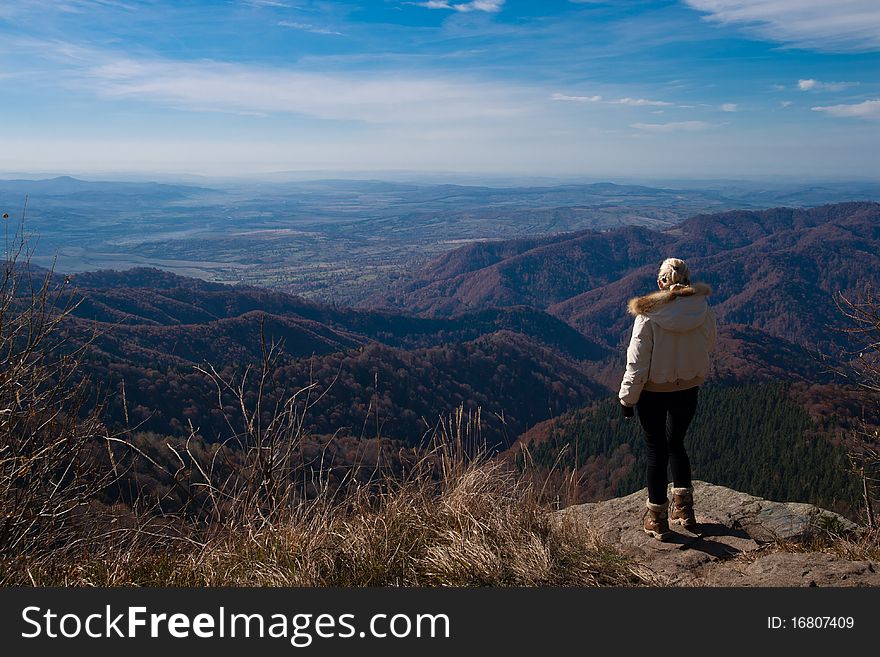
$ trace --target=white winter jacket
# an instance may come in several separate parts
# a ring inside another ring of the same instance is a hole
[[[716,319],[706,300],[712,289],[707,285],[698,283],[691,286],[677,286],[673,289],[659,291],[629,300],[628,309],[635,319],[632,335],[627,351],[627,364],[619,392],[620,401],[627,406],[635,406],[643,390],[670,391],[687,389],[701,384],[708,374],[710,365],[709,353],[714,346],[716,335]]]

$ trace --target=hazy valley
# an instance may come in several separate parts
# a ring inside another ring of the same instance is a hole
[[[785,205],[797,207],[880,197],[880,188],[874,183],[759,184],[737,181],[709,184],[682,180],[669,187],[594,182],[538,186],[501,186],[348,180],[199,184],[119,182],[90,182],[64,176],[52,179],[0,181],[0,205],[16,216],[27,198],[28,230],[39,243],[34,261],[45,266],[57,256],[57,269],[68,272],[150,266],[218,282],[254,284],[342,305],[357,304],[383,290],[414,268],[465,243],[528,238],[587,229],[604,230],[630,225],[664,230],[695,214],[734,209],[755,209]]]

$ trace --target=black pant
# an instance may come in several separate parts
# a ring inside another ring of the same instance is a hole
[[[671,467],[674,487],[691,487],[691,471],[689,459],[684,447],[683,440],[696,410],[698,394],[698,386],[684,390],[672,392],[642,391],[636,406],[645,437],[647,448],[647,464],[646,473],[649,501],[660,504],[667,501],[667,466]]]

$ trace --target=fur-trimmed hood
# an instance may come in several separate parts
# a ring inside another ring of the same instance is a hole
[[[687,286],[674,286],[670,289],[657,291],[643,296],[632,298],[628,303],[628,311],[632,316],[645,315],[668,330],[675,331],[688,331],[700,325],[704,321],[708,306],[706,299],[712,292],[711,287],[704,283],[697,283]]]

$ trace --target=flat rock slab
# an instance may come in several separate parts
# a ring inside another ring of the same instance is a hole
[[[775,587],[880,586],[880,565],[869,561],[852,561],[823,553],[810,552],[806,553],[776,553],[765,555],[750,563],[742,564],[730,563],[728,567],[716,567],[706,574],[703,585],[710,586],[746,586],[755,587],[766,586]]]
[[[670,584],[689,586],[836,586],[857,585],[880,586],[880,565],[870,562],[856,562],[821,553],[759,553],[771,542],[782,540],[797,542],[806,538],[819,527],[839,531],[857,528],[855,524],[840,515],[808,504],[775,502],[697,480],[694,484],[695,509],[698,525],[695,532],[690,532],[677,525],[671,525],[673,536],[665,542],[656,541],[641,529],[645,511],[646,489],[621,498],[569,507],[554,514],[557,521],[582,523],[603,542],[614,546],[660,575]]]

